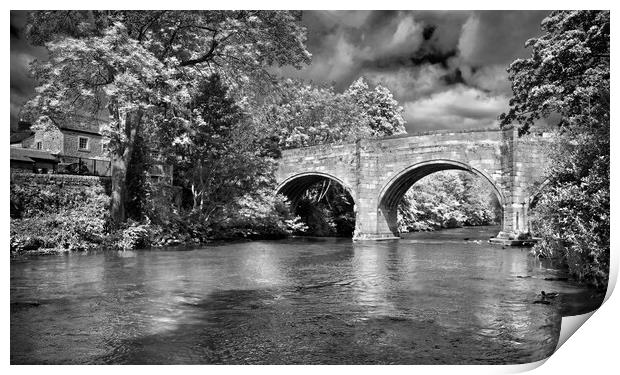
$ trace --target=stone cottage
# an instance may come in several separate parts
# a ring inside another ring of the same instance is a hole
[[[106,139],[101,132],[101,128],[106,120],[101,118],[96,118],[74,115],[63,124],[59,126],[49,126],[43,129],[30,130],[30,134],[24,129],[25,125],[21,123],[22,130],[11,135],[11,147],[18,147],[38,150],[55,156],[58,161],[56,172],[61,173],[72,173],[111,176],[111,164],[105,148]],[[157,164],[149,171],[152,181],[172,184],[172,170],[171,166]]]

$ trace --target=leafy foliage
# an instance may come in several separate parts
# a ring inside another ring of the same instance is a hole
[[[551,166],[547,173],[548,182],[543,189],[535,209],[537,216],[533,226],[543,240],[532,250],[536,255],[561,258],[567,265],[571,273],[580,279],[601,286],[606,286],[609,269],[609,198],[610,148],[609,139],[610,41],[609,37],[610,11],[555,11],[541,23],[544,33],[541,37],[529,40],[526,45],[532,47],[532,57],[515,61],[509,69],[514,94],[509,112],[501,116],[502,123],[518,122],[521,133],[526,132],[535,121],[555,113],[561,115],[556,147],[550,152]]]
[[[445,228],[497,224],[501,219],[501,208],[495,194],[487,183],[479,178],[475,178],[468,173],[456,171],[446,171],[432,174],[422,179],[412,186],[405,195],[398,208],[398,216],[399,228],[400,232],[423,231],[430,231]]]
[[[354,202],[351,196],[345,188],[340,185],[326,179],[308,188],[301,197],[297,200],[293,211],[300,216],[301,221],[306,227],[301,233],[319,236],[330,236],[351,237],[355,228],[355,223]]]
[[[355,103],[363,118],[363,123],[370,128],[370,137],[382,137],[405,133],[405,122],[402,116],[403,109],[393,97],[391,92],[385,86],[377,85],[372,91],[363,78],[359,78],[345,91],[344,96],[349,98]]]
[[[510,101],[510,111],[500,116],[501,124],[506,125],[513,123],[519,124],[521,133],[526,132],[535,121],[554,113],[561,114],[560,127],[574,126],[579,123],[590,122],[594,118],[608,118],[609,111],[610,47],[609,31],[610,23],[610,11],[554,11],[540,24],[544,33],[541,37],[528,40],[525,45],[532,48],[532,54],[530,58],[514,60],[508,70],[514,96]]]
[[[285,197],[279,196],[274,196],[271,190],[264,189],[256,194],[249,194],[238,199],[234,207],[226,212],[226,219],[217,226],[215,232],[215,238],[280,238],[293,233],[303,233],[308,229],[299,216],[295,216],[291,211],[289,202]]]
[[[108,212],[109,198],[101,186],[94,186],[71,189],[57,185],[51,185],[42,189],[37,185],[27,185],[11,184],[11,215],[10,242],[11,251],[21,252],[25,250],[44,249],[51,249],[55,251],[84,250],[96,247],[103,243],[108,232],[107,220],[109,216]]]
[[[122,250],[129,250],[145,248],[150,246],[153,228],[151,227],[150,223],[141,223],[130,220],[126,224],[126,226],[120,232],[120,239],[114,244]]]
[[[551,156],[553,163],[547,175],[549,182],[542,191],[534,209],[535,215],[532,225],[536,233],[542,237],[542,241],[533,248],[534,253],[541,256],[562,259],[571,273],[579,279],[603,287],[607,284],[609,271],[610,229],[610,187],[609,128],[595,134],[584,132],[575,134],[569,133],[562,135]]]
[[[193,100],[190,109],[192,116],[188,120],[171,122],[161,130],[162,148],[175,168],[177,183],[189,190],[192,197],[191,207],[204,221],[217,220],[227,207],[248,193],[273,184],[272,172],[274,164],[272,159],[260,155],[261,134],[253,131],[240,107],[228,95],[228,91],[217,74],[201,83],[201,90]]]
[[[336,93],[331,87],[319,86],[290,79],[282,81],[273,94],[269,96],[260,112],[256,114],[259,123],[262,123],[266,131],[273,134],[278,141],[279,147],[284,149],[328,143],[353,142],[360,138],[380,137],[404,133],[404,121],[402,117],[402,110],[386,88],[378,86],[371,90],[361,77],[343,93]]]
[[[46,46],[49,54],[49,61],[36,61],[32,66],[32,72],[38,83],[35,96],[28,104],[25,112],[35,119],[45,116],[57,124],[70,121],[72,115],[85,113],[92,117],[103,117],[112,161],[112,217],[117,224],[125,218],[126,183],[127,171],[137,134],[144,130],[149,134],[166,120],[185,120],[192,115],[184,112],[199,82],[206,75],[220,72],[239,93],[247,93],[247,85],[259,89],[272,83],[267,68],[272,65],[291,65],[297,67],[309,61],[310,55],[305,48],[305,29],[300,25],[300,12],[274,11],[36,11],[29,14],[28,37],[33,44]]]

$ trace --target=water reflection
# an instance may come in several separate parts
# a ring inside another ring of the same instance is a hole
[[[11,363],[353,363],[526,363],[549,356],[557,341],[561,314],[580,314],[596,308],[604,296],[561,279],[563,273],[527,256],[525,251],[463,241],[463,237],[484,239],[498,229],[463,229],[431,234],[417,234],[399,241],[355,244],[342,239],[300,239],[229,244],[201,249],[174,249],[117,253],[109,252],[16,260],[11,263]],[[550,305],[532,304],[540,290],[558,291],[562,297]]]

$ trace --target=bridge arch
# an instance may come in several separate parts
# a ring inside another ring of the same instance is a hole
[[[336,182],[345,188],[345,189],[351,196],[356,204],[356,197],[352,188],[346,182],[332,174],[321,172],[304,172],[290,176],[279,184],[276,190],[276,194],[281,194],[293,201],[299,198],[301,194],[314,184],[323,180],[328,179]]]
[[[504,209],[506,202],[506,197],[491,176],[485,171],[463,162],[446,159],[435,159],[422,162],[416,163],[405,168],[392,177],[384,184],[380,191],[378,199],[378,215],[384,218],[389,230],[397,237],[399,233],[397,219],[397,213],[398,205],[405,194],[417,181],[433,173],[448,170],[456,170],[467,171],[484,179],[491,185],[496,195],[502,209]]]
[[[276,190],[276,194],[282,194],[288,198],[295,213],[302,217],[304,221],[313,216],[311,215],[304,218],[304,214],[299,212],[299,200],[305,192],[314,185],[323,181],[328,180],[334,182],[339,185],[346,191],[350,198],[349,207],[346,211],[353,215],[355,227],[351,226],[351,221],[347,220],[338,220],[339,224],[334,220],[334,224],[336,225],[334,234],[343,236],[354,235],[357,230],[358,218],[358,210],[357,197],[353,188],[344,181],[333,174],[315,171],[310,171],[291,175],[279,184]],[[305,223],[311,228],[314,228],[310,220]],[[320,234],[314,233],[316,235],[326,235],[325,233]],[[322,226],[320,225],[313,230],[316,230]],[[322,229],[317,230],[321,233]],[[332,210],[331,204],[329,209]]]

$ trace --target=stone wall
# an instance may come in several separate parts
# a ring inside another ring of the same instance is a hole
[[[515,167],[513,171],[513,219],[515,231],[529,231],[529,205],[540,186],[544,183],[545,177],[545,171],[548,165],[549,159],[547,153],[551,145],[552,139],[548,134],[530,134],[516,139],[514,151]]]
[[[77,157],[97,159],[104,157],[104,153],[102,141],[102,136],[87,134],[65,130],[63,130],[64,136],[64,142],[63,155]],[[86,150],[79,149],[79,137],[83,137],[88,138],[88,149]]]
[[[106,194],[111,195],[111,181],[110,177],[90,176],[73,175],[53,174],[40,174],[19,172],[15,172],[11,172],[10,180],[11,184],[18,184],[28,186],[37,186],[52,185],[76,187],[90,187],[100,185],[104,187]]]
[[[21,147],[26,148],[32,148],[34,144],[34,139],[35,139],[34,135],[32,136],[31,136],[22,140]]]
[[[64,140],[63,133],[57,128],[52,128],[54,129],[40,130],[35,132],[33,142],[27,147],[32,148],[37,148],[37,143],[41,142],[41,150],[46,151],[52,153],[61,153],[63,150],[63,144]]]
[[[90,187],[99,186],[103,187],[107,195],[111,195],[111,178],[104,176],[89,176],[75,175],[53,174],[43,174],[27,173],[22,171],[12,170],[10,177],[11,184],[17,184],[25,186],[37,186],[39,187],[52,185],[56,185],[62,188],[78,189],[82,187],[86,188]],[[181,188],[176,186],[166,185],[155,185],[155,193],[152,198],[156,204],[162,207],[170,207],[170,202],[179,207],[181,203]]]

